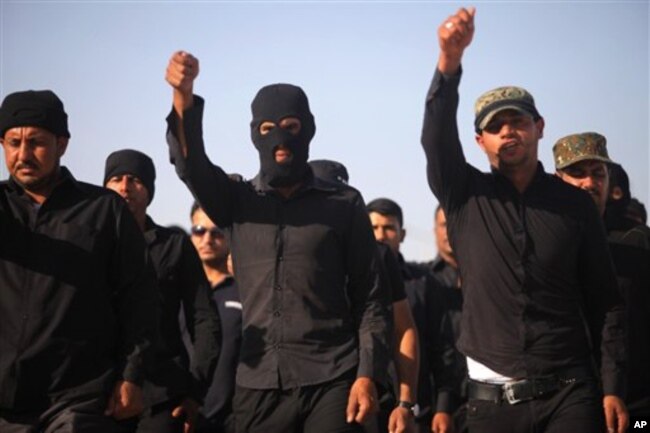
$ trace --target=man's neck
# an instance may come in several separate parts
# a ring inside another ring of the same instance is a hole
[[[298,183],[290,186],[282,187],[276,187],[274,188],[282,197],[286,199],[290,198],[293,193],[299,189],[302,184],[301,182]]]
[[[524,166],[519,166],[512,168],[500,168],[499,172],[510,181],[520,194],[521,193],[525,192],[535,176],[537,168],[537,160],[532,164],[528,164]]]
[[[452,254],[450,254],[443,252],[439,252],[440,256],[444,262],[455,269],[459,268],[458,267],[457,262],[455,258]]]
[[[203,268],[206,276],[209,282],[211,287],[215,287],[219,284],[223,282],[227,277],[231,276],[228,272],[226,263],[225,263],[214,266],[203,263]]]
[[[53,189],[50,189],[46,191],[38,191],[38,192],[27,190],[26,189],[24,190],[28,197],[34,202],[39,205],[42,205],[51,194],[52,190]]]

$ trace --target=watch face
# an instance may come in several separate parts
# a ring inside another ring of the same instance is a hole
[[[415,417],[418,417],[420,414],[420,409],[419,404],[415,403],[417,404],[413,405],[411,409]]]

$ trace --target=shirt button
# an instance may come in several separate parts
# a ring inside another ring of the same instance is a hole
[[[279,256],[278,260],[281,261],[283,261],[283,256]]]
[[[278,311],[276,311],[272,314],[276,317],[280,317],[281,315],[282,314]]]
[[[279,291],[283,290],[282,289],[280,285],[275,285],[274,288],[274,290]]]

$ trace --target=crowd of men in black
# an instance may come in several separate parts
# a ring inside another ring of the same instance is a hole
[[[206,157],[202,133],[203,99],[193,91],[200,64],[189,52],[175,52],[165,75],[173,90],[173,108],[166,121],[170,159],[196,201],[189,213],[192,233],[157,225],[146,211],[154,197],[156,171],[153,161],[141,151],[124,148],[107,156],[102,187],[78,181],[60,162],[71,137],[63,104],[53,91],[20,91],[6,95],[0,107],[0,135],[10,177],[0,184],[0,432],[385,432],[625,432],[630,416],[650,417],[650,233],[644,206],[631,196],[627,173],[608,156],[605,136],[590,131],[559,138],[553,148],[556,173],[547,175],[537,156],[545,121],[527,90],[512,86],[489,90],[475,103],[475,139],[488,157],[492,172],[481,172],[465,161],[456,123],[462,57],[474,34],[474,9],[461,9],[438,27],[440,57],[426,100],[422,139],[430,188],[440,203],[433,216],[438,257],[430,263],[408,263],[399,251],[406,234],[403,211],[395,201],[383,197],[366,203],[350,183],[345,165],[330,160],[307,161],[316,124],[303,89],[285,83],[262,87],[252,102],[251,138],[261,157],[259,174],[249,181],[227,173]]]

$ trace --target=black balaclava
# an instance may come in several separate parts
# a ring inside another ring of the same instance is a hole
[[[307,97],[301,88],[290,84],[274,84],[263,87],[259,90],[251,105],[252,114],[251,129],[251,138],[260,155],[260,174],[262,182],[273,187],[279,187],[295,185],[304,177],[308,169],[309,144],[315,133],[315,125],[313,116],[310,111]],[[279,127],[280,120],[289,117],[297,117],[301,123],[301,128],[299,134],[294,136],[289,132]],[[279,145],[286,147],[292,154],[291,160],[283,164],[276,163],[274,154]],[[259,132],[260,125],[265,121],[275,122],[276,126],[267,134],[263,136]]]

